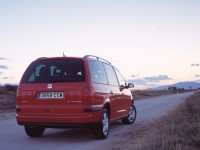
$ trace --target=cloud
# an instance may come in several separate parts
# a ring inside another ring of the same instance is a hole
[[[135,84],[138,85],[146,85],[146,81],[142,79],[131,79],[133,80],[129,80],[127,81]]]
[[[191,66],[196,67],[200,66],[200,64],[191,64]]]
[[[131,77],[135,77],[134,78],[138,76],[136,75],[131,75]]]
[[[0,74],[1,76],[2,72],[0,72]]]
[[[200,77],[200,75],[195,75],[195,77]]]
[[[172,80],[172,78],[171,78],[166,75],[160,75],[158,76],[144,77],[145,78],[131,79],[127,81],[130,82],[131,82],[137,85],[150,85],[147,83],[158,82],[165,80]],[[133,75],[132,77],[134,77]]]
[[[196,80],[193,82],[197,82],[200,83],[200,80]]]
[[[131,77],[136,78],[141,78],[140,74],[134,74],[136,75],[131,75]]]
[[[135,74],[137,75],[131,75],[131,77],[136,78],[140,77],[139,76],[139,74]]]
[[[13,79],[13,77],[3,77],[2,79],[4,80]]]
[[[142,78],[147,82],[159,82],[165,80],[171,80],[171,78],[170,78],[166,75],[161,75],[157,76],[149,77]]]
[[[0,69],[8,69],[8,67],[4,65],[0,65]]]
[[[6,58],[0,57],[0,60],[6,60]]]

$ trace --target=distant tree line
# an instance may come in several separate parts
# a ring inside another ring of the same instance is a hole
[[[17,91],[17,87],[19,87],[17,85],[5,84],[5,86],[0,86],[2,87],[1,90],[3,88],[8,91]]]
[[[186,89],[182,88],[177,88],[176,86],[170,87],[172,86],[168,87],[168,90],[171,91],[175,91],[179,90],[184,91]]]

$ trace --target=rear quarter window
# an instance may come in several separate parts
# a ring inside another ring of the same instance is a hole
[[[117,68],[114,68],[115,71],[119,82],[120,86],[124,86],[125,87],[126,86],[126,82],[123,76],[119,71]]]
[[[22,78],[21,82],[24,83],[38,83],[57,82],[84,82],[85,80],[85,72],[83,60],[75,59],[70,59],[66,60],[46,60],[36,61],[30,64],[30,65],[25,72]]]
[[[118,86],[119,84],[118,85],[118,80],[115,72],[112,66],[107,64],[104,64],[104,65],[106,72],[108,80],[109,85]]]
[[[104,84],[108,84],[105,70],[103,66],[102,62],[94,61],[90,61],[89,63],[90,69],[90,73],[92,80],[92,82],[97,83]]]

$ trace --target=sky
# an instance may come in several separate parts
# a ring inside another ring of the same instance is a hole
[[[134,83],[136,89],[154,88],[158,86],[171,84],[179,82],[190,81],[200,82],[200,0],[33,0],[0,0],[0,84],[18,84],[25,70],[31,62],[40,57],[53,57],[62,56],[64,51],[66,56],[75,56],[82,57],[89,54],[98,56],[109,60],[113,65],[119,69],[127,81]]]

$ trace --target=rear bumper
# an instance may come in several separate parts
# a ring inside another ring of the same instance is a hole
[[[97,125],[97,123],[45,123],[29,122],[18,122],[19,125],[28,126],[37,126],[47,128],[67,128],[82,127],[91,127]]]
[[[35,126],[42,126],[52,128],[72,127],[77,126],[86,126],[94,124],[100,121],[101,112],[100,108],[99,110],[95,109],[96,110],[88,109],[86,111],[81,114],[47,114],[34,114],[22,113],[18,112],[16,115],[16,119],[18,124],[20,125]]]

